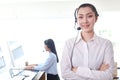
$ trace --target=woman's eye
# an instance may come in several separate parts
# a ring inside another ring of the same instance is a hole
[[[88,15],[89,18],[93,17],[93,15]]]
[[[84,17],[80,16],[77,18],[81,19]]]

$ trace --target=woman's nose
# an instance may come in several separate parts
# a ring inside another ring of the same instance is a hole
[[[88,19],[87,21],[87,17],[84,17],[83,20],[84,23],[87,23]]]

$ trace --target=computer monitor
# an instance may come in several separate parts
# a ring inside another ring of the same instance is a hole
[[[0,72],[3,70],[6,65],[5,62],[4,57],[2,51],[1,44],[0,46]]]
[[[12,66],[14,67],[18,67],[23,66],[25,62],[24,61],[24,52],[22,48],[22,44],[21,46],[20,42],[16,41],[9,41],[8,44],[9,51],[11,59]]]
[[[5,65],[4,57],[2,55],[0,58],[0,68],[1,70],[4,66],[5,68],[6,63]]]
[[[17,41],[9,41],[8,44],[8,49],[10,54],[11,62],[11,69],[10,67],[9,72],[11,76],[11,77],[15,77],[14,76],[19,74],[20,72],[21,74],[22,69],[21,71],[22,68],[25,64],[24,57],[24,53],[21,43]]]

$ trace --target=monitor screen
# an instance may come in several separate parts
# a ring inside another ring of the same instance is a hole
[[[21,58],[24,54],[22,48],[22,46],[18,46],[18,47],[11,51],[13,56],[14,60]]]
[[[2,55],[0,58],[0,69],[4,67],[5,67],[5,63],[4,58]]]
[[[23,66],[24,62],[24,52],[22,48],[22,44],[21,46],[20,42],[16,41],[9,41],[8,43],[9,51],[11,59],[12,65],[14,67],[18,67]]]

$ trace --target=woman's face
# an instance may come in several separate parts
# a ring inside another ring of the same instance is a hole
[[[81,27],[82,31],[86,32],[90,33],[88,32],[93,32],[94,30],[94,25],[97,19],[94,12],[90,9],[92,8],[86,7],[82,7],[78,10],[77,21],[78,25]]]
[[[46,46],[48,45],[44,45],[44,47],[46,51],[50,51],[50,49]]]

